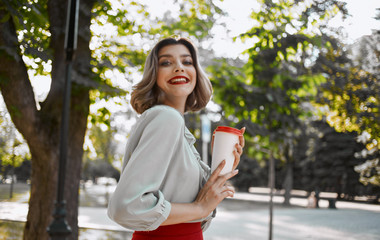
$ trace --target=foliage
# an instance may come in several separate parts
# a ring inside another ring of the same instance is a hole
[[[50,37],[48,16],[47,7],[47,0],[29,1],[28,0],[20,2],[19,1],[3,0],[3,8],[8,9],[7,15],[0,21],[4,22],[11,18],[13,21],[17,30],[21,53],[25,59],[31,60],[30,69],[31,72],[36,75],[46,75],[48,72],[45,66],[49,61],[51,62],[52,53],[49,49]]]
[[[322,191],[337,192],[339,197],[350,199],[357,195],[361,194],[363,187],[359,181],[359,174],[354,171],[355,166],[364,162],[364,159],[355,157],[355,153],[365,149],[365,145],[356,141],[357,133],[353,132],[342,133],[329,126],[326,122],[320,121],[313,121],[308,130],[303,133],[303,142],[296,148],[296,154],[299,158],[303,158],[296,167],[295,180],[295,187],[311,191],[317,190]],[[308,149],[312,153],[308,153],[304,149]],[[312,150],[308,145],[314,146]]]
[[[28,182],[26,181],[30,180],[31,174],[31,163],[30,159],[27,159],[23,161],[20,166],[16,167],[14,170],[15,175],[16,175],[18,183],[19,182]]]
[[[90,179],[94,180],[95,178],[103,176],[112,177],[118,179],[118,171],[111,165],[121,165],[122,157],[121,153],[117,149],[120,144],[114,137],[116,130],[111,128],[102,127],[98,125],[90,127],[89,131],[88,136],[85,142],[85,150],[83,158],[83,174],[82,178],[86,179]]]
[[[357,133],[353,132],[338,132],[324,121],[314,121],[303,124],[299,140],[294,148],[293,159],[294,157],[293,166],[294,184],[293,189],[301,189],[307,191],[334,192],[338,193],[338,198],[352,201],[355,196],[365,196],[369,199],[374,198],[380,194],[380,188],[369,185],[365,186],[359,182],[360,174],[354,171],[356,166],[364,162],[365,158],[357,156],[356,152],[361,152],[365,147],[364,143],[357,142]],[[267,161],[260,161],[260,157],[248,158],[249,153],[243,155],[239,168],[239,175],[232,179],[233,184],[241,191],[245,191],[252,187],[267,187],[268,171]],[[276,188],[283,188],[283,180],[286,175],[286,163],[276,160]],[[251,139],[247,139],[245,153],[254,147]]]
[[[89,158],[102,159],[107,162],[112,163],[115,158],[117,144],[112,136],[116,133],[114,129],[105,129],[99,126],[93,126],[89,131],[88,137],[92,145],[90,149],[94,151],[92,154],[94,157],[89,156]],[[89,148],[86,149],[89,150]]]
[[[13,168],[18,167],[22,164],[24,160],[30,158],[27,145],[26,145],[25,141],[12,123],[9,115],[5,110],[1,110],[0,113],[0,172],[3,176],[7,175],[9,167]]]
[[[241,39],[253,39],[255,43],[246,52],[250,58],[242,70],[232,66],[225,60],[221,60],[218,67],[210,69],[213,73],[213,81],[216,91],[216,101],[220,103],[223,98],[226,103],[224,108],[227,115],[233,114],[258,125],[255,129],[259,135],[270,136],[269,141],[282,141],[287,134],[295,134],[294,129],[296,129],[299,121],[310,116],[309,106],[303,105],[311,100],[316,94],[316,87],[326,80],[321,74],[315,74],[311,72],[310,65],[315,57],[316,49],[323,47],[321,36],[315,33],[317,26],[309,30],[311,17],[304,16],[309,13],[313,6],[303,6],[307,3],[300,1],[280,1],[276,3],[266,1],[261,3],[262,7],[260,12],[252,14],[252,18],[257,20],[253,23],[255,27],[240,36]],[[294,14],[297,10],[303,13],[298,15]],[[275,134],[270,134],[271,130]]]
[[[357,153],[357,157],[367,159],[367,161],[355,169],[361,174],[361,182],[365,184],[371,184],[380,186],[380,165],[379,161],[380,137],[380,117],[379,113],[380,99],[380,87],[379,83],[380,75],[380,66],[378,60],[380,53],[378,46],[380,39],[380,33],[375,31],[371,36],[364,37],[355,45],[350,47],[352,54],[350,56],[348,51],[343,51],[341,47],[335,44],[325,56],[321,56],[317,61],[321,63],[320,66],[329,80],[321,87],[319,102],[328,106],[327,111],[327,119],[328,123],[340,132],[348,132],[355,131],[359,133],[358,140],[366,145],[366,149]]]
[[[177,35],[187,37],[194,37],[192,38],[196,43],[201,41],[213,37],[209,33],[214,24],[219,17],[226,14],[212,2],[214,1],[204,0],[198,0],[196,1],[178,1],[179,5],[179,14],[178,18],[168,15],[171,13],[167,12],[162,20],[158,22],[158,27],[154,28],[149,32],[152,34],[159,34],[168,36],[173,35]]]
[[[120,177],[120,171],[108,162],[107,162],[102,159],[98,159],[92,160],[84,159],[84,164],[82,172],[82,179],[85,180],[92,180],[94,183],[98,177],[108,177],[116,179],[118,181]],[[84,154],[87,154],[86,150]]]
[[[340,10],[346,12],[344,5],[337,1],[281,1],[260,1],[261,6],[260,11],[251,14],[253,28],[237,37],[243,41],[249,41],[254,44],[244,53],[248,56],[248,62],[242,68],[231,66],[228,60],[220,59],[218,66],[209,68],[213,75],[213,82],[215,90],[215,100],[222,105],[225,112],[232,119],[239,119],[242,125],[247,125],[247,133],[253,136],[256,146],[251,154],[257,159],[268,159],[273,157],[289,164],[294,161],[294,149],[299,141],[304,121],[312,117],[315,113],[313,107],[310,103],[316,98],[317,88],[321,83],[326,82],[326,77],[320,72],[315,72],[312,68],[318,56],[330,48],[325,33],[327,21]]]
[[[268,168],[265,164],[264,167],[258,160],[251,158],[244,154],[241,159],[241,161],[239,164],[239,175],[233,178],[231,181],[236,188],[240,191],[248,191],[250,187],[258,186],[261,187],[268,187],[267,179],[268,181]]]

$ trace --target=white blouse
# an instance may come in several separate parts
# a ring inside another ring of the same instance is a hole
[[[171,203],[190,203],[194,201],[201,188],[206,182],[210,175],[210,168],[201,161],[199,154],[193,144],[197,141],[185,125],[184,119],[180,112],[173,108],[165,105],[159,105],[146,110],[140,117],[134,126],[129,138],[124,159],[122,172],[115,191],[110,199],[108,207],[108,216],[123,227],[140,231],[150,231],[159,227],[168,218],[171,208]],[[207,228],[212,217],[211,215],[206,218],[197,220],[199,222],[203,222],[203,229]]]

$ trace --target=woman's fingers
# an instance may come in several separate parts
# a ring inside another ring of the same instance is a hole
[[[243,151],[243,147],[241,145],[237,144],[235,145],[235,149],[233,153],[235,158],[234,160],[233,169],[235,169],[238,165],[240,161],[240,156],[242,155]]]
[[[220,173],[223,168],[225,164],[225,160],[223,160],[220,164],[215,170],[210,177],[206,184],[213,186],[219,187],[225,185],[226,181],[238,174],[238,170],[234,170],[225,174],[221,175],[220,174]]]
[[[237,174],[237,170],[236,172],[232,172],[218,177],[217,181],[214,182],[207,192],[209,194],[213,195],[218,202],[222,201],[222,200],[228,196],[232,197],[234,195],[235,191],[233,187],[229,185],[226,184],[226,181]]]
[[[236,151],[234,151],[234,155],[235,159],[234,160],[233,169],[235,169],[238,165],[240,161],[240,154]]]
[[[243,148],[245,144],[244,135],[246,128],[244,127],[240,129],[240,130],[242,134],[243,135],[239,136],[239,143],[235,145],[235,148],[233,153],[235,158],[234,160],[233,169],[235,169],[238,165],[240,161],[240,156],[241,156],[243,152]]]
[[[245,143],[244,137],[244,133],[246,129],[245,127],[244,127],[240,129],[241,133],[242,133],[240,137],[239,135],[239,143],[242,148],[244,147]]]
[[[218,187],[224,186],[227,181],[233,177],[238,174],[238,170],[236,169],[232,171],[223,175],[218,176],[218,177],[215,182],[214,184]]]
[[[239,154],[240,155],[242,155],[243,151],[243,147],[239,144],[236,144],[235,147],[235,152]]]
[[[234,188],[230,186],[225,186],[223,189],[223,191],[221,193],[223,199],[227,197],[233,197],[235,192]]]
[[[234,187],[226,185],[225,185],[223,189],[222,193],[228,192],[235,193],[235,191]]]
[[[226,162],[227,161],[223,160],[214,171],[211,175],[209,179],[209,180],[214,181],[218,178],[219,175],[226,163]]]

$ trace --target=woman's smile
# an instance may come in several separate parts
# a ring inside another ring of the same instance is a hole
[[[187,77],[181,76],[176,76],[169,80],[169,83],[174,85],[181,84],[185,84],[190,82],[190,81]]]

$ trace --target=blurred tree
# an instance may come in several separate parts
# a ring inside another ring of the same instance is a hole
[[[327,115],[326,121],[339,132],[349,132],[354,131],[359,132],[358,141],[366,144],[366,149],[356,153],[357,157],[367,159],[367,161],[355,169],[361,174],[361,183],[380,186],[380,113],[379,109],[380,103],[380,44],[380,30],[374,30],[372,35],[363,37],[354,44],[348,47],[350,51],[344,51],[335,40],[330,41],[332,48],[324,55],[319,56],[316,72],[324,71],[329,81],[323,84],[321,89],[319,102],[328,106],[324,111]]]
[[[338,193],[338,198],[344,197],[351,200],[355,195],[358,186],[360,186],[359,178],[359,174],[354,171],[354,166],[355,166],[363,162],[363,160],[355,158],[355,152],[359,152],[365,148],[363,144],[361,144],[356,141],[357,133],[353,132],[343,133],[336,132],[334,128],[329,127],[326,123],[323,122],[315,123],[325,125],[323,135],[317,142],[316,157],[317,161],[314,161],[313,168],[314,176],[312,184],[317,189],[321,191],[335,192]]]
[[[119,177],[118,171],[113,167],[114,161],[119,163],[114,165],[121,166],[122,158],[122,153],[117,151],[120,143],[115,140],[114,136],[117,131],[113,128],[107,128],[103,125],[98,124],[94,125],[88,129],[88,137],[85,142],[85,151],[83,157],[83,164],[82,175],[85,180],[89,179],[95,181],[96,178],[104,176],[109,177],[114,177],[117,181]]]
[[[0,6],[0,89],[13,122],[28,144],[32,160],[31,193],[28,216],[24,231],[24,239],[49,239],[46,229],[52,220],[52,214],[56,190],[59,149],[59,131],[61,118],[65,67],[64,37],[65,31],[67,0],[51,0],[21,1],[1,0]],[[122,80],[129,80],[143,69],[142,64],[151,44],[164,34],[183,33],[188,31],[188,36],[194,38],[205,37],[212,24],[211,20],[221,11],[210,1],[173,1],[173,5],[180,6],[180,17],[168,24],[168,21],[150,20],[144,6],[134,1],[114,1],[80,0],[78,47],[73,67],[73,77],[71,103],[68,156],[65,189],[65,198],[67,202],[67,220],[73,231],[69,239],[78,239],[78,191],[82,160],[84,139],[88,120],[101,120],[107,124],[110,112],[106,110],[89,114],[89,106],[102,99],[110,99],[115,96],[124,96],[121,101],[127,101],[126,91],[122,86]],[[41,102],[36,101],[34,89],[31,84],[31,79],[41,76],[51,76],[50,90],[45,100]]]
[[[15,173],[18,182],[24,182],[28,183],[29,179],[30,181],[31,173],[31,163],[30,158],[28,159],[23,161],[20,166],[16,167],[15,169]]]
[[[304,141],[300,142],[295,151],[297,157],[305,159],[297,164],[295,171],[295,188],[310,191],[322,191],[335,192],[338,194],[338,198],[353,199],[353,197],[360,194],[361,183],[359,181],[359,174],[354,171],[354,166],[363,163],[363,159],[355,157],[355,152],[359,152],[365,149],[365,145],[356,141],[357,133],[353,132],[345,133],[338,132],[324,121],[314,121],[308,132],[304,132],[302,137]],[[312,150],[306,145],[313,146]]]
[[[320,72],[312,72],[312,68],[318,55],[323,53],[324,49],[329,49],[326,39],[326,24],[330,18],[340,11],[347,13],[344,4],[336,0],[322,1],[279,1],[261,0],[261,11],[252,13],[252,23],[254,27],[238,37],[243,41],[253,42],[252,47],[245,51],[249,58],[247,64],[241,69],[231,66],[227,60],[221,60],[218,66],[209,69],[213,74],[213,82],[215,89],[215,100],[223,106],[226,114],[232,116],[231,120],[240,119],[242,125],[247,126],[247,133],[251,135],[257,147],[252,153],[258,159],[264,160],[274,158],[285,162],[286,174],[281,181],[285,190],[285,204],[289,204],[290,194],[293,184],[294,149],[298,142],[303,126],[302,122],[312,116],[313,107],[310,103],[315,97],[317,93],[317,86],[327,80]]]
[[[26,159],[30,159],[28,148],[26,143],[11,121],[9,114],[5,110],[0,110],[0,174],[1,176],[0,181],[8,176],[9,177],[14,174],[14,169],[20,166]]]

